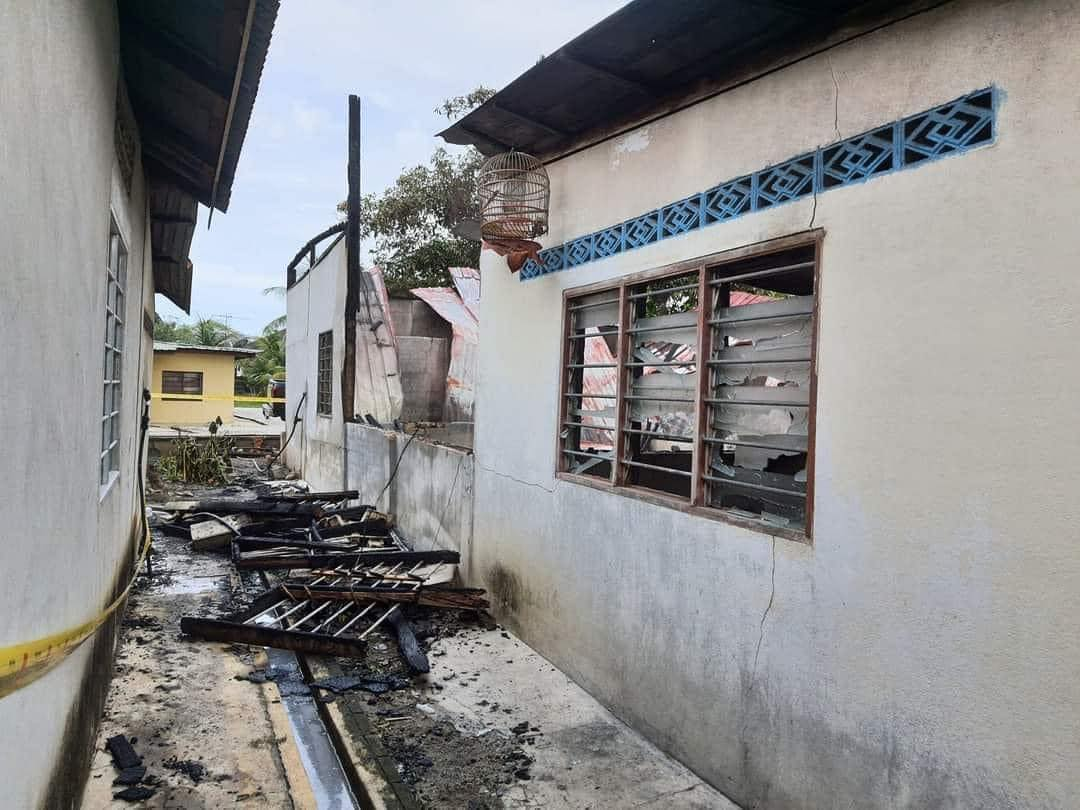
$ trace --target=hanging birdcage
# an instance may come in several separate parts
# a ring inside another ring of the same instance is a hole
[[[479,168],[477,178],[477,193],[481,223],[481,233],[484,239],[505,239],[530,240],[545,234],[548,229],[549,180],[545,167],[535,158],[517,150],[489,157]]]

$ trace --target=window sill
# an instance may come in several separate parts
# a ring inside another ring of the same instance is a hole
[[[608,481],[565,472],[556,472],[556,479],[664,507],[675,509],[690,515],[731,525],[768,536],[781,538],[808,545],[813,545],[812,538],[802,530],[771,526],[762,522],[731,514],[722,510],[708,507],[691,505],[687,499],[633,486],[614,487]]]
[[[119,471],[111,471],[107,482],[99,486],[99,504],[103,502],[119,478],[120,476]]]
[[[334,414],[330,413],[317,412],[317,417],[319,417],[327,419],[332,419],[333,415]]]

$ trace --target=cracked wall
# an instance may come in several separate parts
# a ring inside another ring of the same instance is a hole
[[[551,245],[641,213],[715,183],[993,84],[1001,92],[997,141],[989,147],[761,212],[526,283],[509,274],[504,260],[484,251],[480,380],[476,428],[476,502],[471,571],[513,583],[513,608],[503,615],[525,639],[630,723],[745,807],[1071,808],[1079,791],[1080,640],[1074,630],[1080,607],[1080,567],[1073,465],[1080,439],[1060,433],[1054,415],[1074,410],[1080,391],[1075,371],[1080,236],[1073,221],[1080,184],[1074,158],[1080,107],[1062,99],[1062,77],[1080,76],[1080,3],[1070,0],[1021,2],[957,0],[650,124],[634,151],[606,142],[551,165]],[[562,290],[804,230],[811,223],[824,230],[820,289],[814,543],[807,546],[555,478]]]

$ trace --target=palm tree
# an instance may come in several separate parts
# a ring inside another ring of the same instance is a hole
[[[191,339],[195,345],[210,346],[234,346],[241,335],[225,324],[210,318],[200,318],[190,327],[191,333]]]
[[[254,340],[254,347],[259,349],[259,354],[241,362],[241,375],[245,387],[251,394],[264,395],[271,379],[280,378],[285,372],[285,315],[268,323],[260,336]]]

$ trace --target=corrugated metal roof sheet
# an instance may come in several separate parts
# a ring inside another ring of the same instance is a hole
[[[429,305],[436,313],[450,324],[452,329],[451,355],[447,379],[447,421],[473,421],[473,411],[477,373],[479,330],[478,319],[467,301],[452,288],[417,288],[409,291]],[[468,268],[454,268],[450,271],[455,283],[474,301],[479,301],[479,272]]]
[[[142,161],[148,178],[155,291],[164,294],[186,312],[190,309],[192,267],[188,258],[199,202],[225,212],[228,207],[236,166],[249,122],[278,8],[278,0],[119,0],[120,43],[126,93],[138,124]]]
[[[193,345],[155,340],[153,346],[154,352],[171,352],[182,351],[209,352],[239,355],[259,355],[259,349],[222,346]]]
[[[895,3],[850,0],[634,0],[548,56],[439,135],[452,144],[473,144],[488,155],[514,148],[545,158],[564,153],[600,134],[642,118],[657,109],[668,110],[699,100],[754,67],[764,71],[794,51],[821,42],[828,34],[852,25],[852,11],[869,17],[873,6],[878,16]]]

